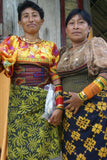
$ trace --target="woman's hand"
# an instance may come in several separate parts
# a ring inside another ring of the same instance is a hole
[[[67,109],[71,112],[72,111],[74,111],[74,114],[76,114],[81,106],[82,104],[83,106],[83,101],[79,98],[78,93],[73,92],[69,92],[69,95],[72,97],[68,100],[64,101],[64,103],[68,103],[68,105],[64,108]]]
[[[56,126],[60,124],[62,120],[63,111],[59,109],[56,109],[53,113],[51,117],[49,118],[48,122],[53,125]]]

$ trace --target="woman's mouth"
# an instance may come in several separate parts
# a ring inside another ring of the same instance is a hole
[[[37,25],[33,24],[28,24],[28,27],[35,27]]]

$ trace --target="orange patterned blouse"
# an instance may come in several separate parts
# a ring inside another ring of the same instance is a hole
[[[27,43],[17,36],[8,36],[0,45],[0,71],[5,70],[5,73],[7,77],[11,77],[12,81],[12,83],[14,83],[18,85],[22,84],[27,85],[34,85],[41,86],[46,84],[50,82],[48,81],[54,81],[58,79],[59,79],[56,69],[59,58],[59,53],[55,44],[56,43],[54,43],[50,41],[42,40],[39,42],[31,43]]]

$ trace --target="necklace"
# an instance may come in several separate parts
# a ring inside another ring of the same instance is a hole
[[[84,42],[82,45],[75,47],[73,51],[69,51],[69,48],[66,49],[65,55],[66,55],[64,59],[64,61],[67,61],[70,57],[70,55],[72,55],[76,53],[80,53],[86,46],[87,42],[87,40],[85,44]],[[73,48],[72,47],[72,49],[73,49]]]
[[[34,41],[30,41],[24,37],[20,37],[21,39],[22,40],[26,42],[26,43],[33,44],[40,43],[42,40],[39,38],[38,38]]]

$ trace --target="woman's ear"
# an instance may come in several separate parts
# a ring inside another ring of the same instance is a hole
[[[89,34],[92,30],[92,27],[90,25],[89,28]]]
[[[21,21],[18,21],[19,26],[22,27]]]
[[[44,21],[44,19],[41,19],[41,25],[43,25]]]

